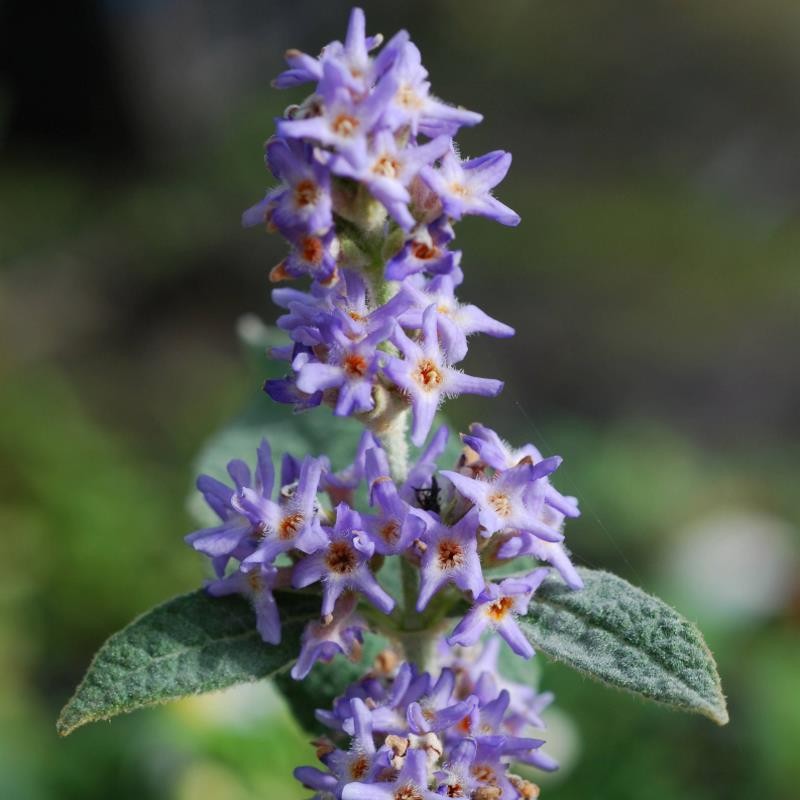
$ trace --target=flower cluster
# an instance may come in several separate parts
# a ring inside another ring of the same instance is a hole
[[[317,754],[325,769],[299,767],[294,775],[321,800],[439,800],[444,797],[484,800],[538,798],[538,786],[510,770],[511,761],[551,771],[558,765],[540,749],[545,742],[526,735],[531,728],[544,728],[538,714],[553,698],[518,686],[529,705],[521,712],[512,705],[513,692],[499,684],[495,674],[496,653],[487,652],[476,657],[459,658],[441,670],[437,678],[406,663],[385,674],[377,669],[349,687],[330,710],[318,710],[317,717],[330,731],[330,735],[316,741]]]
[[[306,288],[275,287],[271,297],[285,311],[277,323],[291,341],[271,354],[290,363],[288,376],[265,383],[268,396],[304,411],[324,403],[338,416],[356,416],[365,426],[351,464],[337,472],[326,456],[281,454],[278,484],[270,443],[261,441],[253,470],[240,459],[228,463],[229,484],[204,474],[196,484],[219,523],[188,535],[187,543],[209,557],[216,577],[206,586],[211,595],[240,594],[251,599],[261,637],[269,644],[281,642],[281,607],[290,591],[319,596],[320,612],[304,629],[291,675],[301,681],[315,665],[343,654],[358,662],[365,633],[373,631],[389,639],[393,649],[317,718],[332,731],[317,750],[326,771],[303,766],[295,775],[322,800],[432,800],[443,796],[487,800],[537,797],[538,787],[508,770],[511,761],[546,769],[556,768],[529,730],[544,727],[538,714],[553,697],[503,680],[496,666],[500,638],[521,658],[533,657],[533,647],[518,622],[552,567],[573,590],[583,585],[564,545],[564,520],[579,515],[576,499],[561,494],[549,480],[562,460],[544,456],[531,444],[515,450],[490,428],[474,423],[462,437],[462,449],[440,470],[449,435],[444,425],[430,435],[441,398],[466,393],[494,396],[502,389],[501,381],[466,375],[456,367],[467,355],[467,336],[479,332],[507,338],[514,330],[454,296],[463,279],[460,252],[453,249],[453,222],[473,213],[515,226],[520,218],[491,195],[509,168],[511,156],[499,150],[474,159],[460,159],[452,138],[461,126],[477,124],[481,116],[433,97],[418,51],[403,30],[377,52],[382,37],[366,35],[363,12],[354,9],[344,43],[332,42],[315,58],[294,50],[285,54],[289,67],[274,83],[281,89],[314,82],[314,91],[277,121],[277,135],[266,143],[266,163],[280,184],[244,215],[244,222],[279,231],[290,243],[290,254],[270,273],[273,282],[310,277]],[[411,441],[422,450],[409,466],[406,428],[411,413]]]
[[[381,414],[399,404],[412,404],[413,414],[412,440],[421,446],[443,398],[469,393],[495,397],[503,387],[499,380],[464,375],[456,366],[467,355],[467,337],[477,331],[504,338],[515,331],[472,305],[459,303],[454,292],[463,279],[460,252],[452,249],[453,222],[469,214],[486,216],[507,225],[517,225],[519,216],[492,196],[492,190],[507,173],[512,157],[502,150],[462,161],[452,138],[461,127],[479,123],[480,114],[443,103],[432,95],[419,51],[402,30],[373,57],[382,37],[366,35],[363,11],[353,10],[345,41],[328,44],[317,59],[292,49],[285,55],[290,68],[274,82],[281,89],[315,82],[313,93],[277,120],[277,134],[266,143],[266,165],[280,183],[243,216],[245,225],[262,224],[281,233],[290,243],[290,254],[269,273],[275,282],[307,276],[313,280],[309,291],[280,288],[273,292],[273,300],[286,311],[277,324],[288,333],[293,343],[272,353],[289,361],[292,370],[285,379],[268,381],[264,389],[275,401],[293,404],[299,411],[327,402],[338,416]]]
[[[214,595],[241,593],[252,598],[263,640],[278,644],[282,632],[273,590],[318,587],[321,594],[320,620],[308,624],[293,675],[302,679],[317,660],[329,660],[338,652],[353,654],[367,625],[357,610],[358,596],[384,615],[391,615],[399,601],[382,586],[378,573],[404,568],[415,572],[418,589],[408,613],[423,613],[437,595],[445,612],[463,598],[472,605],[447,639],[453,645],[474,645],[486,629],[496,630],[518,655],[529,658],[534,652],[516,625],[514,616],[525,613],[532,596],[548,572],[546,567],[525,571],[528,561],[519,560],[517,574],[494,583],[489,579],[492,569],[526,555],[553,565],[573,589],[582,585],[563,545],[563,519],[578,514],[575,499],[561,495],[548,481],[561,459],[543,458],[531,444],[514,452],[494,431],[475,424],[463,438],[465,444],[454,470],[438,470],[437,461],[447,445],[448,430],[441,427],[402,483],[391,478],[386,451],[368,430],[362,435],[353,464],[335,473],[327,459],[306,456],[302,462],[284,454],[277,494],[270,445],[262,441],[253,472],[239,459],[228,464],[232,487],[204,474],[197,485],[220,524],[189,534],[187,542],[210,558],[218,577],[207,588]],[[360,488],[366,488],[370,508],[358,510],[356,500]]]

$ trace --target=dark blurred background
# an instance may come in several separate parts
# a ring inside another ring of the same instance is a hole
[[[544,785],[547,798],[686,800],[738,797],[796,799],[800,777],[800,585],[798,580],[800,345],[800,8],[794,0],[722,3],[426,0],[394,4],[365,3],[370,32],[408,28],[421,48],[437,95],[485,113],[485,123],[460,137],[466,155],[502,148],[514,151],[514,165],[499,195],[524,217],[516,230],[473,219],[458,227],[467,279],[461,295],[518,328],[513,341],[475,340],[467,371],[504,378],[508,386],[499,401],[452,403],[447,411],[460,426],[477,417],[519,443],[532,440],[567,459],[557,485],[579,496],[585,513],[567,532],[578,562],[610,569],[664,597],[701,625],[718,659],[732,714],[727,729],[646,705],[544,663],[542,683],[559,694],[548,737],[565,767]],[[302,798],[289,773],[311,751],[269,687],[254,687],[146,711],[57,740],[53,720],[101,640],[148,606],[199,583],[204,568],[180,540],[193,525],[186,506],[194,460],[206,437],[259,392],[258,376],[247,372],[234,329],[244,311],[274,322],[265,274],[284,254],[280,240],[239,228],[239,214],[270,185],[260,154],[277,112],[303,95],[269,89],[287,46],[316,52],[322,43],[344,35],[348,3],[132,0],[41,4],[9,0],[0,4],[0,520],[0,797],[21,800]]]

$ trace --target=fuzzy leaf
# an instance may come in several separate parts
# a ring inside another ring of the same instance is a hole
[[[728,713],[714,659],[697,628],[664,603],[614,575],[601,571],[580,569],[586,587],[580,591],[572,591],[556,578],[549,578],[536,593],[527,615],[518,619],[524,632],[536,649],[584,674],[607,684],[686,711],[703,714],[722,726],[728,722]]]
[[[145,706],[220,689],[272,675],[290,666],[296,658],[303,624],[319,612],[319,598],[275,593],[282,611],[283,637],[280,646],[264,644],[256,629],[255,616],[247,601],[239,597],[212,598],[201,590],[171,600],[149,611],[112,636],[101,646],[74,695],[63,709],[57,722],[57,732],[64,737],[85,723],[106,719]]]

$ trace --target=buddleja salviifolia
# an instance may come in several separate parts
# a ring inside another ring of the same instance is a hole
[[[314,83],[306,100],[287,109],[266,147],[266,163],[279,185],[242,217],[245,225],[264,225],[289,240],[289,255],[269,273],[274,283],[310,278],[310,287],[273,289],[272,300],[286,311],[277,323],[291,340],[270,354],[289,363],[287,376],[264,384],[269,398],[304,412],[323,404],[364,424],[351,465],[336,471],[325,454],[283,453],[277,485],[270,442],[258,442],[254,471],[239,459],[227,464],[232,486],[203,474],[197,486],[219,522],[186,537],[192,547],[210,558],[216,576],[202,593],[172,600],[113,636],[100,652],[59,722],[61,732],[142,705],[290,670],[299,687],[286,693],[311,705],[324,694],[313,672],[325,668],[329,707],[316,710],[315,720],[329,731],[317,748],[324,769],[300,766],[294,774],[320,798],[410,800],[447,797],[511,800],[538,796],[538,787],[514,773],[513,762],[551,771],[558,766],[531,732],[545,727],[539,715],[553,696],[504,677],[498,668],[499,635],[519,659],[531,659],[534,647],[610,684],[725,722],[727,716],[714,663],[698,631],[668,607],[610,574],[574,568],[564,542],[564,520],[579,515],[577,499],[561,494],[550,481],[562,459],[543,456],[533,444],[514,449],[489,428],[475,423],[461,437],[463,448],[450,469],[439,469],[449,435],[444,425],[430,434],[443,399],[464,393],[497,396],[501,381],[465,374],[456,366],[466,357],[468,335],[512,336],[514,330],[454,296],[464,277],[452,225],[466,215],[480,215],[514,227],[521,218],[491,194],[510,167],[511,155],[500,150],[462,160],[453,139],[461,127],[478,124],[482,116],[433,97],[419,51],[403,30],[382,46],[382,36],[366,36],[363,11],[354,8],[344,42],[331,42],[316,58],[292,49],[285,54],[289,67],[273,83],[279,89]],[[361,647],[379,633],[382,648],[365,664]],[[411,443],[422,450],[410,464],[409,419]],[[353,671],[339,655],[361,664]]]

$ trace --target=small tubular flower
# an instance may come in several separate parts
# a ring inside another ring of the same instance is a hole
[[[441,800],[441,796],[428,789],[428,767],[425,753],[419,750],[409,750],[405,757],[403,767],[392,781],[384,782],[375,782],[371,783],[355,782],[347,785],[342,789],[341,800]]]
[[[410,505],[402,499],[394,482],[389,475],[388,461],[382,448],[377,447],[367,451],[365,457],[365,470],[368,481],[371,504],[378,507],[380,513],[373,515],[362,515],[362,521],[378,554],[385,555],[393,555],[405,552],[415,540],[421,536],[425,529],[425,522],[413,513]]]
[[[330,85],[322,97],[323,103],[318,115],[301,118],[279,120],[277,124],[278,135],[290,139],[308,140],[316,144],[332,147],[345,159],[355,165],[366,160],[368,149],[367,135],[372,133],[386,105],[397,90],[396,84],[389,78],[384,78],[367,97],[363,102],[356,102],[347,88],[337,83],[337,74],[332,67],[326,64],[323,68],[323,78],[330,77]]]
[[[267,195],[270,207],[269,220],[284,236],[291,237],[300,234],[323,235],[330,229],[333,223],[330,189],[330,173],[314,156],[313,148],[300,141],[274,137],[268,141],[265,149],[267,162],[274,176],[282,181],[282,185]]]
[[[471,448],[485,465],[496,470],[504,470],[515,466],[525,459],[536,465],[544,458],[537,448],[531,443],[515,450],[494,431],[476,422],[470,425],[469,433],[462,436],[463,443]],[[550,485],[548,479],[544,477],[546,487],[545,494],[545,502],[566,517],[580,517],[577,501],[574,497],[564,496]]]
[[[265,503],[269,502],[273,489],[274,475],[270,445],[263,439],[258,448],[255,475],[251,476],[249,468],[243,461],[236,459],[228,463],[227,469],[235,487],[234,491],[210,475],[201,475],[197,481],[197,487],[207,504],[222,521],[219,525],[193,532],[185,537],[185,541],[196,550],[219,560],[217,573],[221,576],[229,558],[252,552],[251,541],[261,535],[263,521],[242,514],[236,502],[237,495],[248,491]]]
[[[271,563],[278,554],[294,549],[307,553],[313,552],[325,544],[326,538],[320,526],[316,497],[322,472],[322,463],[317,459],[307,457],[303,460],[297,485],[291,495],[282,499],[279,503],[272,502],[245,488],[233,500],[234,507],[250,520],[258,530],[258,545],[254,552],[244,560],[244,564]]]
[[[330,168],[334,174],[361,182],[384,206],[389,213],[400,226],[408,230],[416,223],[408,208],[411,197],[407,188],[422,167],[427,166],[447,152],[450,146],[449,137],[441,136],[425,144],[414,147],[400,147],[394,135],[388,129],[376,133],[365,154],[354,163],[342,156],[337,156],[331,162]]]
[[[332,613],[335,602],[346,589],[360,592],[383,613],[389,614],[394,606],[394,600],[377,582],[369,567],[368,562],[374,552],[374,545],[362,529],[360,516],[343,502],[337,507],[335,526],[326,530],[328,540],[312,553],[301,559],[294,568],[292,580],[295,588],[304,588],[318,581],[323,581],[322,618]]]
[[[425,513],[428,524],[423,541],[425,546],[420,565],[420,585],[416,608],[418,612],[424,610],[433,595],[448,583],[454,583],[460,590],[471,592],[474,597],[478,596],[484,587],[485,583],[477,550],[477,514],[470,512],[452,526],[445,525],[433,514]]]
[[[498,473],[490,480],[470,478],[454,471],[441,471],[454,484],[458,492],[475,504],[480,522],[486,536],[507,529],[529,532],[548,541],[562,541],[564,535],[539,521],[539,513],[544,502],[545,485],[539,480],[556,470],[561,462],[560,457],[554,456],[534,464],[526,460],[512,468]]]
[[[422,169],[420,175],[425,182],[439,197],[446,213],[456,220],[471,214],[485,216],[507,226],[517,226],[520,221],[519,215],[492,196],[491,191],[505,176],[511,164],[511,154],[503,151],[494,151],[474,159],[460,160],[454,149],[443,157],[439,170],[428,166]]]
[[[271,645],[279,644],[281,640],[281,627],[279,613],[272,591],[278,571],[275,567],[256,564],[248,567],[243,567],[224,578],[209,583],[206,588],[207,592],[213,596],[218,597],[234,594],[239,594],[250,598],[257,619],[257,629],[263,640]]]
[[[534,655],[533,647],[522,633],[514,618],[518,614],[523,614],[527,611],[532,595],[547,575],[549,571],[543,567],[522,578],[508,578],[497,584],[489,584],[477,598],[474,606],[458,624],[448,639],[448,643],[467,646],[476,644],[487,628],[496,630],[505,640],[516,654],[527,659]]]
[[[571,561],[565,547],[559,542],[546,541],[528,532],[521,532],[512,536],[498,548],[497,555],[499,559],[509,559],[529,555],[551,564],[559,573],[570,588],[578,590],[583,588],[583,581]]]
[[[408,706],[407,713],[407,719],[410,729],[414,734],[421,735],[433,732],[438,732],[454,726],[465,717],[469,715],[478,704],[478,697],[472,696],[460,701],[453,697],[455,686],[455,676],[452,670],[444,669],[441,673],[439,679],[426,696]]]
[[[370,410],[374,404],[372,393],[375,375],[378,369],[381,356],[377,347],[388,339],[394,328],[394,322],[387,323],[359,341],[351,341],[341,329],[333,328],[330,332],[330,346],[325,363],[309,360],[304,363],[297,373],[296,383],[299,390],[310,395],[320,391],[339,389],[334,412],[339,417]]]
[[[353,592],[345,592],[339,597],[334,606],[331,619],[324,622],[312,621],[307,624],[302,636],[300,653],[296,662],[291,671],[292,677],[296,680],[303,680],[317,661],[330,661],[336,654],[341,653],[353,658],[357,657],[360,652],[363,631],[368,630],[368,625],[356,611],[358,600]]]
[[[448,355],[442,350],[437,333],[437,309],[433,304],[424,311],[422,323],[422,343],[413,342],[399,327],[395,329],[393,340],[402,353],[404,358],[388,357],[385,369],[386,375],[409,396],[413,411],[412,442],[421,447],[430,430],[437,408],[445,396],[455,396],[466,393],[495,397],[502,389],[503,383],[498,380],[469,376],[452,367]]]
[[[413,299],[414,305],[398,317],[399,324],[406,328],[421,328],[423,312],[433,304],[437,309],[437,329],[440,340],[454,363],[462,360],[467,354],[467,337],[478,332],[487,334],[494,337],[506,338],[514,335],[514,329],[507,325],[491,317],[475,305],[460,303],[455,296],[455,275],[450,274],[435,277],[419,288],[409,281],[406,285],[406,291]]]
[[[441,216],[431,225],[420,225],[413,230],[397,253],[386,264],[385,279],[402,281],[411,276],[423,272],[436,275],[447,275],[457,270],[461,260],[461,252],[448,250],[447,246],[454,238],[453,230],[446,218]]]
[[[427,80],[428,73],[422,65],[420,50],[408,40],[408,35],[402,32],[398,36],[398,45],[391,71],[398,85],[384,112],[385,123],[395,129],[408,125],[413,136],[422,133],[429,136],[445,134],[452,136],[456,133],[459,127],[476,125],[483,119],[481,114],[449,105],[430,95],[430,84]]]
[[[310,277],[322,283],[330,282],[335,279],[339,247],[339,242],[333,229],[320,236],[304,232],[293,233],[290,239],[293,246],[286,258],[270,271],[270,280],[276,282],[305,276]]]

